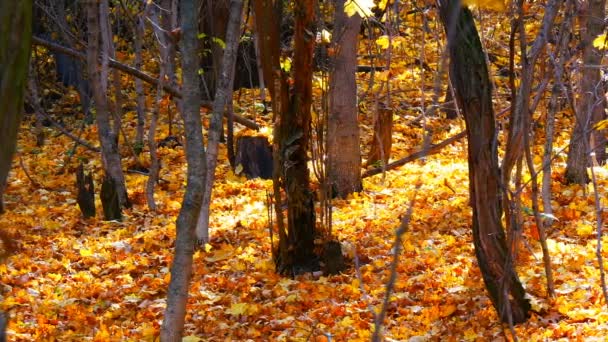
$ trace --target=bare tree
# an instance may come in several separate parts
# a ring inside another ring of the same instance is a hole
[[[465,118],[468,146],[468,154],[470,189],[470,203],[473,213],[472,229],[476,255],[480,269],[492,302],[501,320],[507,323],[520,323],[526,321],[531,305],[525,297],[525,291],[515,271],[505,236],[501,220],[501,195],[494,112],[492,106],[491,86],[485,57],[472,14],[467,7],[462,7],[459,0],[441,0],[439,4],[440,15],[448,38],[448,48],[450,59],[450,77],[456,94],[456,98]]]
[[[222,118],[226,107],[232,99],[232,94],[234,75],[240,32],[243,4],[243,0],[230,0],[230,12],[226,35],[226,47],[224,51],[218,82],[218,88],[216,89],[213,104],[213,112],[208,133],[207,154],[207,175],[202,207],[198,220],[196,231],[197,239],[202,243],[208,241],[209,235],[208,229],[209,225],[209,210],[215,176],[215,172],[217,161],[218,147],[222,129]]]
[[[86,2],[87,10],[88,43],[87,54],[87,62],[89,78],[92,85],[93,95],[95,101],[98,132],[101,143],[102,151],[102,159],[106,176],[114,185],[120,206],[128,206],[129,204],[123,171],[122,172],[121,159],[118,149],[118,132],[113,131],[110,124],[110,112],[106,93],[107,89],[103,87],[100,71],[101,67],[99,60],[100,48],[100,19],[99,2],[92,0]]]
[[[161,341],[168,342],[181,342],[186,312],[186,305],[188,297],[188,288],[192,273],[192,261],[195,245],[195,229],[202,202],[206,173],[206,161],[202,133],[202,126],[199,113],[201,100],[197,70],[199,69],[197,33],[197,10],[199,6],[199,0],[181,0],[180,5],[180,14],[183,34],[180,46],[182,62],[183,95],[182,110],[186,139],[186,157],[188,165],[186,190],[176,225],[177,232],[173,262],[171,268],[171,277],[167,297],[167,305],[161,329]]]

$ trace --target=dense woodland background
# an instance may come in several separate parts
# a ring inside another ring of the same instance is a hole
[[[486,0],[391,1],[101,0],[32,0],[0,3],[0,238],[2,242],[0,331],[6,340],[159,340],[168,341],[263,340],[337,340],[603,340],[608,333],[605,234],[608,175],[606,167],[606,78],[603,60],[606,44],[605,0],[549,0],[542,2]]]

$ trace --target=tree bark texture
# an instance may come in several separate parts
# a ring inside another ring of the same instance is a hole
[[[468,154],[470,189],[470,202],[473,212],[473,235],[476,255],[487,290],[500,318],[504,322],[520,323],[526,321],[531,306],[525,296],[525,291],[516,274],[513,263],[510,257],[501,220],[501,198],[495,122],[491,96],[491,86],[484,54],[471,12],[458,1],[442,0],[440,4],[440,12],[448,40],[448,48],[450,56],[450,77],[456,93],[456,98],[465,118],[468,143]]]
[[[183,95],[182,112],[184,123],[186,139],[186,157],[188,165],[187,174],[187,185],[180,212],[176,224],[177,235],[175,245],[174,257],[171,268],[171,278],[167,295],[167,305],[161,329],[161,341],[168,342],[178,342],[182,339],[189,285],[192,273],[192,260],[195,244],[195,229],[202,202],[206,173],[206,164],[202,133],[202,126],[200,118],[200,111],[201,98],[199,84],[199,77],[197,71],[199,67],[197,32],[197,10],[199,6],[199,0],[181,0],[180,5],[180,12],[183,34],[180,47],[182,62]]]
[[[208,133],[207,156],[207,174],[206,183],[201,210],[198,220],[196,231],[197,238],[200,243],[208,242],[209,236],[209,210],[214,180],[217,161],[218,147],[221,135],[223,114],[229,101],[232,101],[232,86],[237,55],[243,7],[243,0],[230,0],[230,12],[226,35],[226,47],[224,51],[219,74],[218,86],[214,98],[212,115]]]
[[[118,149],[118,132],[113,132],[110,126],[110,114],[106,92],[106,89],[102,86],[100,70],[101,66],[99,62],[100,44],[100,26],[99,5],[98,1],[90,0],[87,3],[87,21],[88,35],[87,64],[90,82],[91,82],[96,109],[96,116],[99,136],[101,144],[102,158],[104,169],[107,177],[111,178],[115,185],[120,205],[123,207],[129,206],[128,196],[121,164],[121,158]]]
[[[589,153],[595,152],[596,161],[605,162],[606,155],[605,151],[606,145],[606,139],[602,132],[595,131],[591,132],[593,124],[603,119],[605,114],[606,101],[604,95],[604,88],[601,81],[600,68],[603,51],[593,46],[593,40],[604,31],[604,17],[606,0],[587,0],[582,3],[582,9],[579,15],[581,26],[586,28],[581,35],[584,47],[583,52],[583,61],[580,85],[581,94],[576,112],[575,123],[570,142],[565,177],[568,183],[587,184],[590,180],[587,169],[590,164]]]
[[[361,18],[358,14],[348,17],[344,12],[344,0],[336,0],[333,40],[333,45],[336,52],[330,77],[329,100],[329,112],[327,144],[329,164],[328,171],[329,179],[335,193],[340,197],[344,197],[351,193],[362,191],[361,174],[361,154],[360,149],[357,100],[356,72],[357,66],[357,49],[358,35],[361,23]]]
[[[0,67],[0,214],[4,210],[2,198],[10,169],[13,154],[16,148],[17,135],[22,115],[24,88],[26,86],[31,46],[32,6],[32,1],[1,1],[0,6],[0,65],[5,67]]]
[[[374,117],[373,136],[371,142],[371,147],[368,156],[367,165],[373,165],[379,163],[383,165],[387,165],[390,159],[392,147],[392,136],[393,116],[393,112],[391,108],[387,108],[386,105],[379,104]]]
[[[299,0],[295,2],[295,48],[293,66],[294,86],[289,102],[289,108],[281,113],[281,121],[278,139],[280,146],[284,189],[287,196],[288,210],[286,244],[280,244],[281,247],[287,246],[287,251],[281,251],[280,255],[287,256],[286,260],[279,260],[277,267],[280,273],[289,273],[293,274],[310,271],[318,268],[318,260],[313,252],[315,232],[315,216],[312,192],[309,185],[308,152],[311,129],[311,114],[314,37],[315,30],[314,26],[316,1]]]

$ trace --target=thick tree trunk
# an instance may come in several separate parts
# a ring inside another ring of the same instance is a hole
[[[525,291],[517,276],[507,246],[501,218],[499,166],[497,156],[495,120],[492,107],[491,86],[483,51],[471,12],[465,7],[460,8],[460,1],[442,0],[440,4],[440,13],[448,38],[448,47],[450,55],[450,75],[458,103],[464,115],[467,129],[470,190],[470,202],[473,212],[473,235],[476,255],[487,290],[502,322],[520,323],[526,321],[530,305],[525,296]]]
[[[120,205],[124,207],[129,205],[126,187],[117,142],[117,136],[118,132],[112,132],[110,125],[110,115],[106,93],[106,88],[102,87],[99,59],[100,45],[99,37],[100,33],[100,28],[99,3],[94,0],[89,0],[87,3],[87,17],[88,39],[87,62],[89,77],[92,87],[97,112],[96,116],[99,136],[101,144],[102,155],[102,159],[106,175],[114,182]]]
[[[584,47],[583,52],[583,63],[580,84],[581,94],[578,107],[576,111],[575,123],[570,142],[565,175],[566,179],[569,183],[585,184],[590,181],[587,171],[590,161],[589,155],[592,151],[597,162],[604,163],[606,156],[605,150],[606,142],[603,132],[591,131],[593,124],[605,118],[606,101],[604,95],[604,88],[601,83],[600,67],[603,51],[593,46],[592,42],[604,29],[604,17],[606,0],[588,0],[583,2],[580,15],[581,27],[586,27],[581,35]]]
[[[186,139],[186,155],[188,166],[186,191],[176,225],[177,232],[173,262],[171,268],[171,277],[167,297],[167,305],[161,329],[161,342],[179,342],[182,338],[187,305],[189,283],[192,272],[192,260],[195,244],[195,228],[202,202],[205,180],[206,164],[202,133],[202,127],[199,113],[201,101],[198,72],[197,11],[199,7],[199,0],[181,0],[180,5],[180,12],[183,35],[180,48],[182,58],[183,100],[182,109]]]
[[[16,141],[22,114],[24,90],[27,80],[31,43],[32,1],[1,1],[0,6],[0,65],[9,67],[0,67],[0,214],[4,210],[2,198],[10,169],[12,157],[16,147]]]
[[[230,5],[230,12],[226,35],[226,47],[224,52],[219,75],[219,82],[213,104],[213,112],[208,133],[207,158],[207,175],[202,207],[198,220],[196,231],[197,238],[200,244],[208,241],[209,237],[208,229],[209,223],[209,210],[214,180],[217,161],[218,147],[221,135],[223,114],[229,101],[232,101],[232,87],[238,47],[243,6],[243,0],[231,0]]]
[[[358,14],[348,17],[344,12],[344,0],[336,0],[333,39],[333,43],[336,53],[330,78],[329,101],[329,116],[327,140],[328,157],[329,161],[328,170],[329,181],[338,196],[344,197],[351,193],[361,191],[362,187],[361,178],[361,158],[358,121],[356,76],[357,62],[357,40],[362,18]]]

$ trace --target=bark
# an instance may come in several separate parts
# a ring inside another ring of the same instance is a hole
[[[470,202],[473,212],[473,233],[476,255],[487,290],[502,322],[519,323],[526,321],[530,305],[525,296],[525,291],[516,274],[513,263],[510,257],[501,220],[500,190],[495,121],[492,105],[491,88],[487,67],[483,51],[471,12],[465,7],[460,7],[459,1],[444,0],[440,2],[440,12],[448,40],[448,48],[450,56],[450,77],[456,93],[456,98],[465,118],[468,143],[468,154],[470,189]]]
[[[27,81],[31,45],[32,1],[1,1],[0,6],[0,65],[11,67],[0,68],[0,205],[0,213],[4,211],[3,202],[3,195],[14,152],[16,148],[17,135],[22,115],[24,91]]]
[[[596,161],[604,163],[606,142],[602,132],[590,132],[594,123],[599,121],[605,117],[605,101],[603,87],[601,81],[600,68],[603,51],[593,46],[592,42],[599,34],[603,33],[604,25],[605,0],[588,0],[582,4],[583,8],[579,15],[581,26],[586,28],[581,34],[583,47],[583,63],[580,84],[581,93],[579,105],[576,111],[575,123],[571,137],[565,174],[566,182],[586,185],[590,180],[587,169],[590,163],[589,153],[595,152]]]
[[[328,171],[329,180],[332,185],[335,194],[341,197],[346,197],[349,193],[362,191],[361,174],[361,157],[359,135],[356,80],[358,35],[361,23],[361,18],[358,14],[348,17],[344,12],[344,0],[336,1],[333,41],[334,49],[336,53],[330,78],[329,101],[329,112],[327,144],[329,164]]]
[[[188,288],[192,273],[192,260],[195,244],[195,228],[202,202],[206,173],[206,164],[202,133],[202,128],[199,111],[201,98],[197,71],[199,67],[197,45],[197,10],[199,6],[199,0],[181,0],[180,5],[180,14],[183,34],[180,46],[182,62],[182,75],[184,96],[182,106],[182,115],[184,123],[186,139],[186,157],[188,165],[186,190],[176,225],[177,232],[173,262],[171,268],[171,278],[167,295],[167,305],[161,329],[161,341],[168,342],[177,342],[182,340],[188,294]]]
[[[278,139],[280,135],[282,114],[289,109],[289,88],[286,75],[280,68],[279,26],[282,15],[282,2],[275,2],[259,0],[253,2],[254,18],[276,18],[276,20],[255,20],[256,30],[258,34],[258,41],[263,77],[268,86],[269,92],[272,100],[271,104],[273,113],[274,131],[275,136],[273,142],[273,200],[275,204],[275,209],[279,240],[278,248],[273,247],[273,258],[278,265],[280,260],[288,260],[288,242],[283,211],[277,204],[283,203],[282,195],[283,162],[280,143]]]
[[[372,165],[378,163],[382,164],[384,167],[389,162],[392,148],[392,137],[393,115],[392,109],[379,104],[377,108],[376,113],[374,116],[374,125],[370,151],[368,156],[367,165]]]
[[[173,63],[172,58],[174,54],[170,51],[174,51],[172,39],[169,39],[167,32],[171,32],[171,25],[170,14],[166,13],[171,9],[171,1],[164,0],[163,5],[164,11],[159,15],[154,10],[152,18],[154,23],[152,26],[155,31],[159,44],[160,63],[157,89],[154,108],[152,112],[148,134],[148,145],[150,156],[150,162],[149,175],[146,186],[146,197],[149,209],[155,211],[157,208],[154,198],[154,190],[159,178],[160,166],[160,162],[157,153],[156,132],[160,111],[165,80],[171,77],[167,70],[173,70]]]
[[[126,208],[129,204],[123,171],[117,143],[118,132],[111,131],[110,122],[110,113],[105,89],[102,86],[99,61],[100,43],[99,37],[100,33],[100,26],[99,5],[97,1],[93,0],[89,0],[86,4],[87,8],[87,19],[88,37],[87,60],[88,71],[96,107],[96,117],[99,137],[101,143],[102,159],[106,176],[112,179],[121,206]]]
[[[197,224],[196,233],[199,243],[206,243],[209,238],[208,225],[209,227],[209,209],[217,161],[218,147],[221,135],[222,125],[222,116],[229,101],[232,101],[232,87],[238,47],[243,6],[243,0],[231,0],[230,5],[230,12],[226,35],[226,48],[223,55],[219,77],[219,83],[215,95],[213,106],[213,112],[208,133],[207,156],[207,169],[206,184],[203,198],[203,202]]]
[[[293,92],[290,97],[288,110],[281,112],[281,121],[278,139],[280,146],[284,189],[287,196],[287,226],[286,243],[280,245],[281,249],[287,247],[287,250],[280,251],[279,255],[287,258],[278,260],[277,267],[279,273],[297,274],[318,269],[318,260],[313,252],[315,233],[315,215],[312,192],[310,186],[307,154],[310,140],[311,128],[311,112],[314,36],[310,33],[315,31],[314,25],[316,1],[298,0],[295,4],[295,48],[293,64],[294,85]]]
[[[143,149],[143,143],[145,119],[145,97],[142,79],[135,77],[135,88],[137,96],[137,104],[136,108],[137,114],[135,149],[138,155]],[[144,14],[141,14],[136,17],[135,29],[134,50],[135,54],[135,68],[140,71],[141,71],[143,64],[142,54],[143,50],[142,44],[145,32],[144,18]]]

